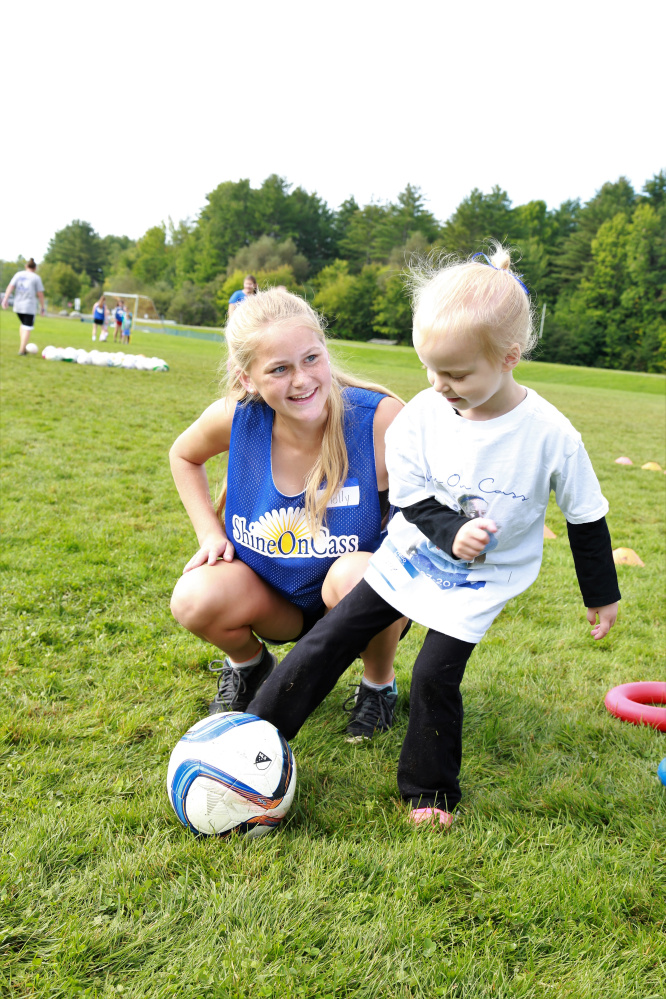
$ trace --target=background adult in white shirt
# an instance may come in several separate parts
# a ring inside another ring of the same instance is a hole
[[[13,311],[18,315],[20,322],[20,336],[19,355],[26,355],[26,347],[31,335],[37,310],[37,303],[39,299],[41,315],[45,314],[44,289],[41,279],[36,273],[36,263],[32,257],[26,263],[24,270],[16,273],[12,278],[3,298],[2,307],[7,309],[10,293],[14,291],[14,298]]]

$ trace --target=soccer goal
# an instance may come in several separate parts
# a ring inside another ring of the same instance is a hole
[[[135,331],[137,323],[144,323],[156,325],[163,329],[163,323],[151,298],[147,296],[135,293],[129,293],[105,291],[104,293],[107,299],[115,299],[117,303],[121,299],[130,310],[132,315],[131,331],[132,335]]]

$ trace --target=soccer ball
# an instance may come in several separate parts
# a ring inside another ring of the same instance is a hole
[[[269,832],[279,824],[288,811],[293,799],[296,785],[296,767],[290,747],[279,731],[267,721],[247,713],[229,712],[202,719],[189,729],[176,745],[171,755],[167,776],[167,790],[170,801],[180,821],[195,834],[224,836],[234,831],[257,837]]]
[[[34,343],[30,342],[26,344],[26,352],[30,354],[37,354],[38,352],[38,348]]]

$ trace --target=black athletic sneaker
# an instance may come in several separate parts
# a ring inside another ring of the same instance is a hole
[[[353,695],[345,701],[343,708],[350,714],[351,719],[346,729],[348,741],[358,741],[363,738],[370,739],[375,733],[388,730],[392,726],[397,697],[397,690],[386,687],[379,690],[374,689],[360,682]]]
[[[218,691],[209,706],[209,714],[236,711],[243,713],[261,685],[271,673],[277,663],[277,658],[264,647],[261,660],[253,666],[239,668],[232,666],[228,658],[214,661],[208,667],[211,672],[218,674]]]

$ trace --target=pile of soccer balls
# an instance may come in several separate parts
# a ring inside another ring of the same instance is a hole
[[[54,360],[104,367],[117,367],[149,371],[168,371],[169,367],[165,361],[157,357],[146,357],[141,354],[126,354],[122,351],[114,352],[99,351],[95,349],[88,351],[82,348],[78,349],[73,347],[61,348],[47,345],[42,352],[42,357],[46,360]]]

